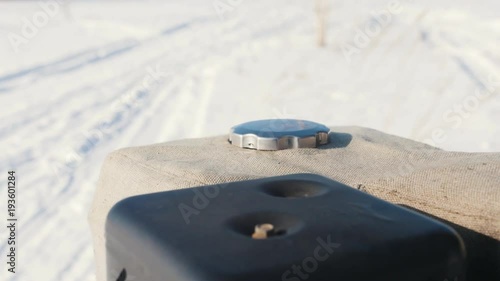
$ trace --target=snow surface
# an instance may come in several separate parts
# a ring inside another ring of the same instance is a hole
[[[0,280],[95,280],[91,237],[86,219],[101,164],[106,154],[118,148],[227,133],[229,126],[247,121],[264,118],[302,118],[333,125],[354,125],[370,127],[404,137],[435,144],[442,149],[464,151],[500,151],[500,96],[500,1],[399,1],[402,11],[393,15],[387,26],[381,28],[377,21],[377,12],[388,7],[390,1],[330,1],[327,29],[327,47],[316,47],[316,21],[314,1],[210,1],[81,1],[65,2],[16,52],[10,41],[13,33],[21,35],[25,17],[30,20],[43,10],[37,2],[0,1],[0,175],[6,179],[6,170],[15,169],[18,175],[18,211],[20,220],[18,234],[18,271],[15,275],[7,272],[5,263],[7,231],[1,226],[0,247]],[[358,52],[347,58],[344,53],[347,43],[354,47],[357,32],[368,28],[376,33]],[[1,183],[0,217],[6,217],[6,185]],[[231,9],[222,15],[213,7],[221,2]]]

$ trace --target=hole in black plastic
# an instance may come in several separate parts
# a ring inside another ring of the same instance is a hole
[[[271,239],[277,237],[281,237],[287,235],[293,234],[299,230],[303,227],[303,223],[297,218],[291,215],[283,213],[271,212],[257,212],[259,213],[254,213],[242,215],[232,219],[227,223],[230,229],[238,233],[251,238],[255,230],[255,225],[266,224],[271,224],[275,227],[273,233],[268,237]]]
[[[126,281],[127,276],[126,269],[123,269],[118,277],[116,281]]]
[[[286,198],[305,198],[319,196],[324,194],[328,191],[328,187],[325,186],[319,182],[303,180],[282,180],[264,184],[263,189],[264,192],[272,196]]]
[[[287,233],[286,229],[276,229],[274,232],[274,236],[278,236],[285,235]]]

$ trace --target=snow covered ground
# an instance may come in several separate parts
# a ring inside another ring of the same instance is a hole
[[[1,182],[0,220],[6,220],[6,170],[16,169],[18,177],[18,261],[16,274],[9,273],[5,263],[7,230],[0,226],[0,280],[95,280],[92,247],[86,217],[102,161],[108,152],[122,147],[226,133],[231,125],[262,118],[302,118],[333,125],[358,125],[429,143],[448,150],[469,151],[500,151],[500,2],[494,0],[468,1],[346,1],[330,0],[325,48],[316,47],[316,19],[314,1],[228,1],[65,1],[45,0],[41,1],[0,1],[0,178]]]

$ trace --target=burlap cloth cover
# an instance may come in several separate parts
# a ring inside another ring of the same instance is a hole
[[[104,281],[106,268],[105,251],[105,219],[110,208],[121,199],[134,195],[212,184],[304,172],[319,174],[336,180],[388,201],[408,206],[449,222],[464,238],[471,263],[469,267],[469,280],[500,280],[500,249],[499,245],[500,235],[500,153],[472,153],[448,152],[423,144],[370,129],[357,127],[331,127],[330,144],[319,149],[302,149],[268,152],[243,149],[230,145],[226,136],[184,140],[146,146],[121,149],[110,154],[104,162],[89,219],[93,234],[98,281]]]

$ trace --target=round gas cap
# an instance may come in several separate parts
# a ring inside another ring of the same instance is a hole
[[[268,119],[248,122],[232,127],[229,134],[229,142],[239,147],[260,150],[278,150],[294,148],[313,148],[329,143],[328,135],[330,130],[327,126],[314,122],[304,120],[288,119]]]

